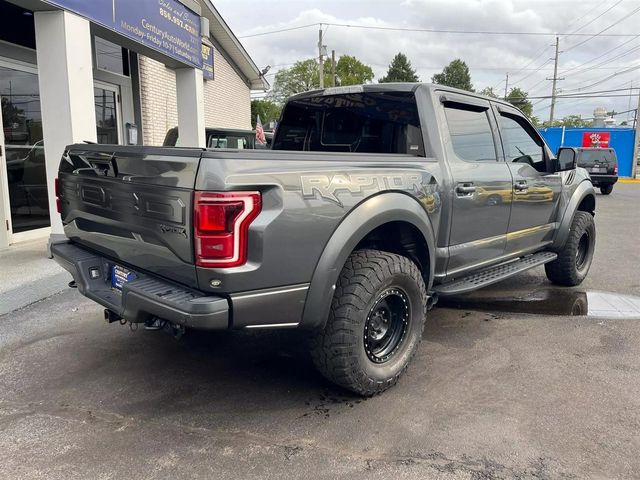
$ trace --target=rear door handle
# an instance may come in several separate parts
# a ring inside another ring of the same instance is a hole
[[[462,183],[457,185],[456,189],[456,193],[460,196],[467,196],[472,195],[475,191],[476,193],[476,187],[471,183]]]

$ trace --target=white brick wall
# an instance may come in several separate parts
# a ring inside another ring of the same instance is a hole
[[[218,50],[214,48],[214,80],[205,81],[204,95],[205,99],[205,123],[207,127],[251,129],[250,106],[250,89]]]
[[[140,85],[144,143],[148,145],[162,145],[167,130],[177,125],[177,112],[175,72],[158,61],[140,55]],[[208,127],[250,129],[250,89],[218,50],[214,48],[214,80],[205,81],[204,91],[205,113],[205,124]]]

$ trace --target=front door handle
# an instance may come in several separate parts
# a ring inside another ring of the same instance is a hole
[[[517,193],[526,193],[528,189],[528,185],[526,181],[518,181],[514,184],[514,188],[516,192]]]
[[[476,187],[471,183],[462,183],[457,185],[456,189],[456,193],[460,196],[467,196],[472,195],[475,191],[476,193]]]

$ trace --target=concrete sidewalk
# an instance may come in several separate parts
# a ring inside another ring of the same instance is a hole
[[[15,245],[0,251],[0,316],[51,296],[67,288],[68,283],[72,280],[72,276],[51,259],[47,258],[47,245],[48,237]]]

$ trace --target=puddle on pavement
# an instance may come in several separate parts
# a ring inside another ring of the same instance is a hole
[[[640,319],[640,297],[606,292],[565,290],[547,289],[549,290],[539,290],[524,296],[487,297],[478,292],[468,296],[440,297],[437,307],[465,309],[492,312],[523,313],[546,315],[573,316],[586,316],[600,318],[617,318]]]

